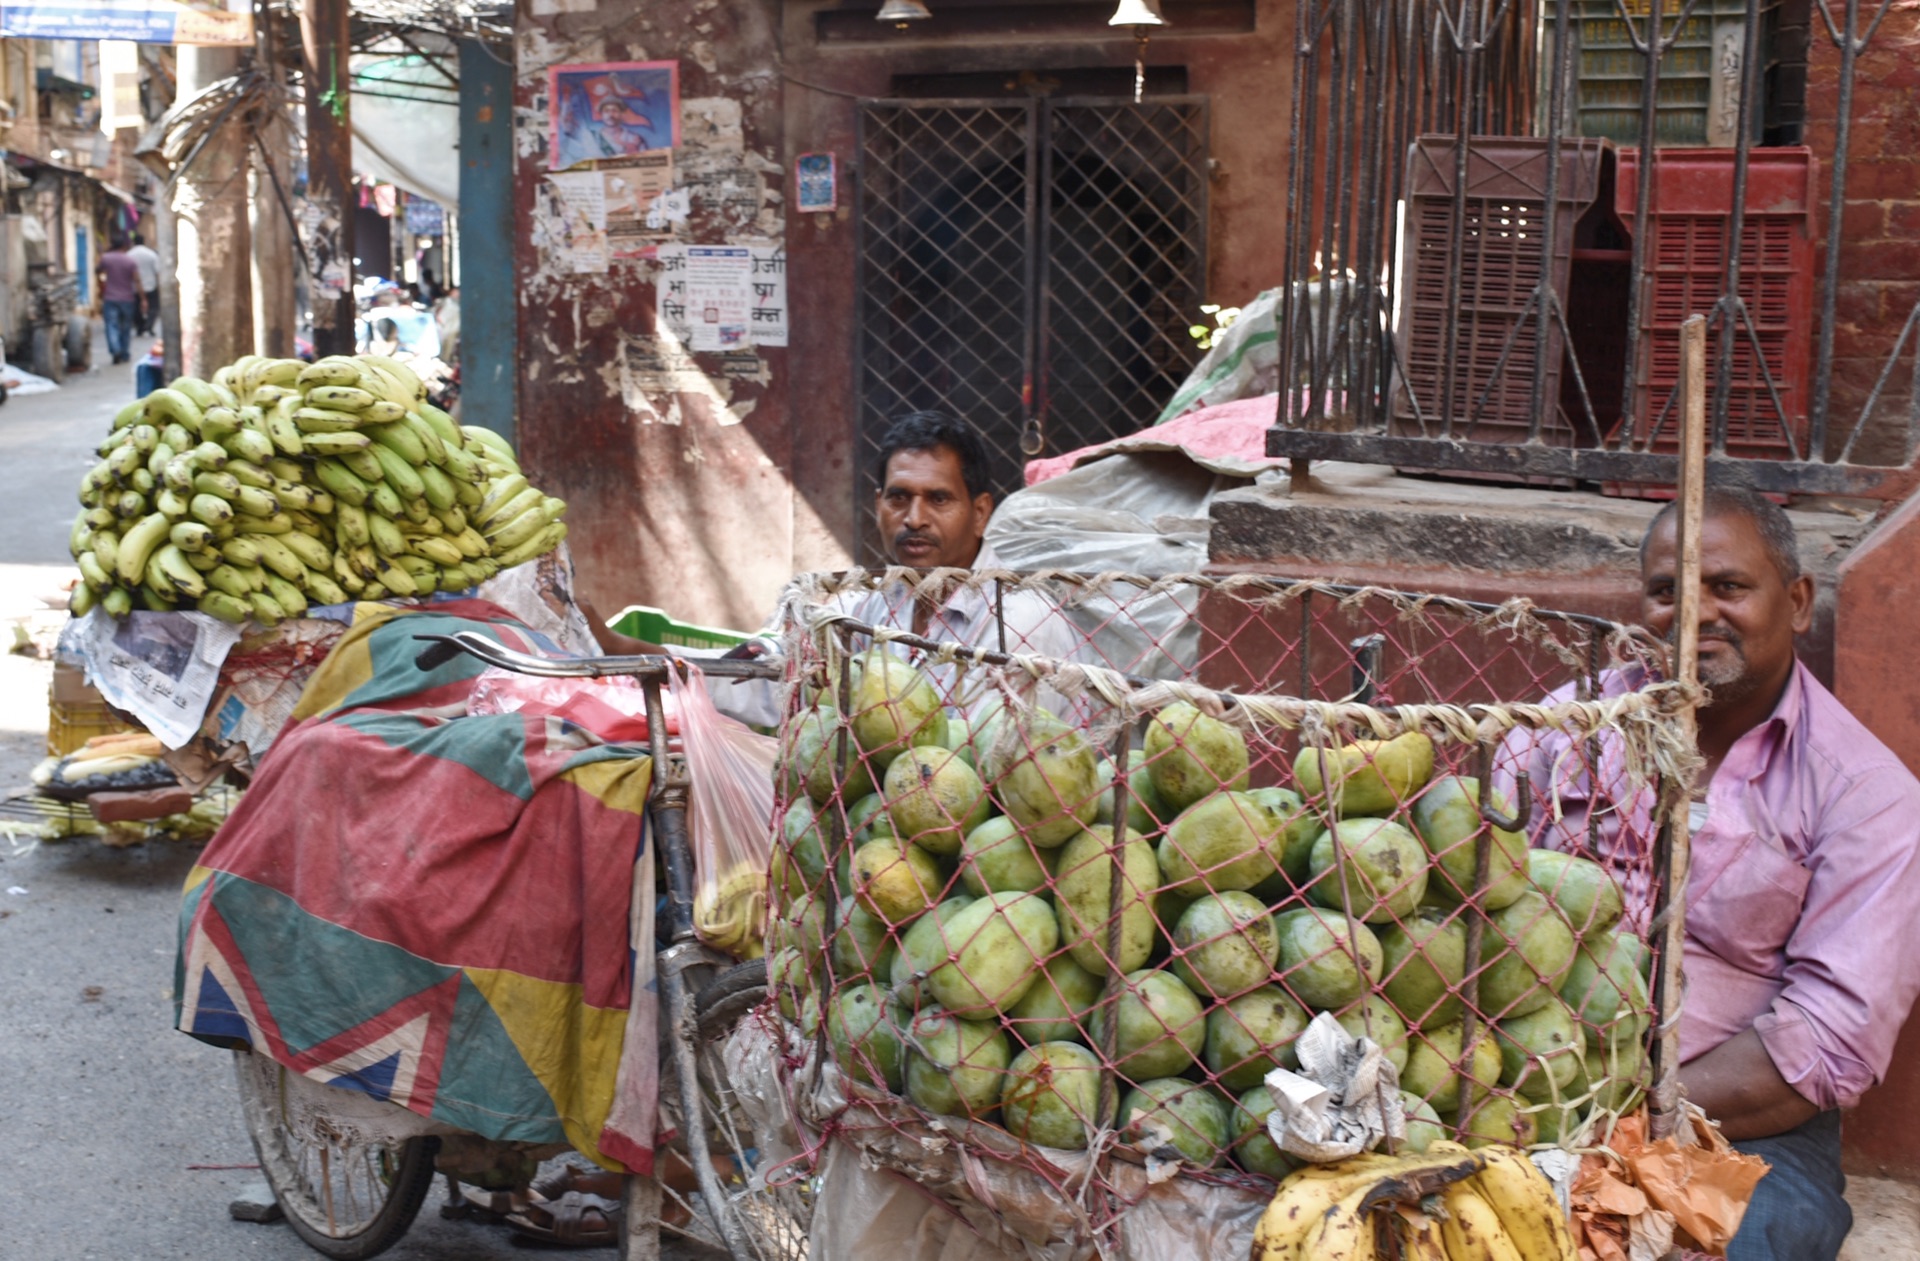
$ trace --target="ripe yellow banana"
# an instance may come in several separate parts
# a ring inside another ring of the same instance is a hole
[[[1469,1183],[1461,1182],[1447,1187],[1443,1193],[1446,1216],[1441,1227],[1447,1255],[1455,1261],[1532,1261],[1508,1235],[1500,1217]]]
[[[1492,1207],[1522,1256],[1531,1261],[1577,1261],[1578,1253],[1565,1216],[1549,1181],[1523,1152],[1494,1144],[1484,1149],[1485,1166],[1471,1182],[1483,1200]]]

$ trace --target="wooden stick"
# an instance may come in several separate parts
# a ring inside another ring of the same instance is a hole
[[[1694,314],[1681,325],[1682,389],[1676,549],[1679,562],[1675,641],[1676,679],[1697,682],[1702,528],[1706,471],[1706,319]],[[1658,1140],[1676,1130],[1683,1110],[1678,1081],[1679,1036],[1678,1017],[1681,998],[1687,884],[1691,859],[1688,785],[1669,782],[1666,786],[1667,833],[1670,849],[1661,901],[1665,903],[1657,1011],[1661,1024],[1654,1055],[1656,1075],[1652,1097],[1651,1134]],[[1697,722],[1691,709],[1681,717],[1691,737],[1697,735]]]

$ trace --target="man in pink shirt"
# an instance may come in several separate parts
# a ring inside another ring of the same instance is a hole
[[[1810,627],[1814,584],[1800,569],[1792,524],[1780,507],[1751,492],[1709,487],[1702,536],[1699,675],[1709,697],[1698,713],[1698,749],[1705,762],[1693,794],[1693,865],[1687,895],[1680,1075],[1686,1092],[1737,1145],[1771,1163],[1727,1256],[1734,1261],[1832,1261],[1851,1226],[1840,1163],[1840,1114],[1883,1076],[1920,983],[1920,783],[1794,656],[1794,636]],[[1537,796],[1550,784],[1561,811],[1536,808],[1534,844],[1562,848],[1593,847],[1626,887],[1630,919],[1646,927],[1646,857],[1653,838],[1650,792],[1630,787],[1617,748],[1602,752],[1599,790],[1564,738],[1510,741],[1506,752],[1530,770]],[[1678,606],[1676,523],[1671,505],[1655,518],[1642,544],[1643,622],[1670,638]],[[1611,694],[1640,680],[1616,674],[1604,682]],[[1589,833],[1588,804],[1604,821]]]

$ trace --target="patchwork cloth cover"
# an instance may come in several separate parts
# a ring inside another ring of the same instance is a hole
[[[609,744],[563,719],[464,712],[480,662],[463,655],[427,673],[416,669],[417,634],[477,630],[516,650],[552,653],[547,643],[492,604],[466,600],[415,611],[367,604],[309,684],[293,717],[242,800],[187,878],[176,974],[177,1027],[217,1046],[245,1045],[316,1081],[354,1089],[490,1139],[569,1144],[606,1168],[651,1172],[657,1095],[657,1001],[653,972],[653,863],[644,815],[652,768],[641,746]]]

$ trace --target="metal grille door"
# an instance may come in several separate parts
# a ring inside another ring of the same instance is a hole
[[[867,560],[878,559],[880,542],[869,533],[873,458],[890,418],[912,409],[940,409],[971,420],[986,441],[996,495],[1019,488],[1024,460],[1096,442],[1150,425],[1200,353],[1186,332],[1204,296],[1206,121],[1205,102],[1183,98],[1138,106],[1117,100],[875,101],[861,108],[858,384],[861,463],[855,507]]]

